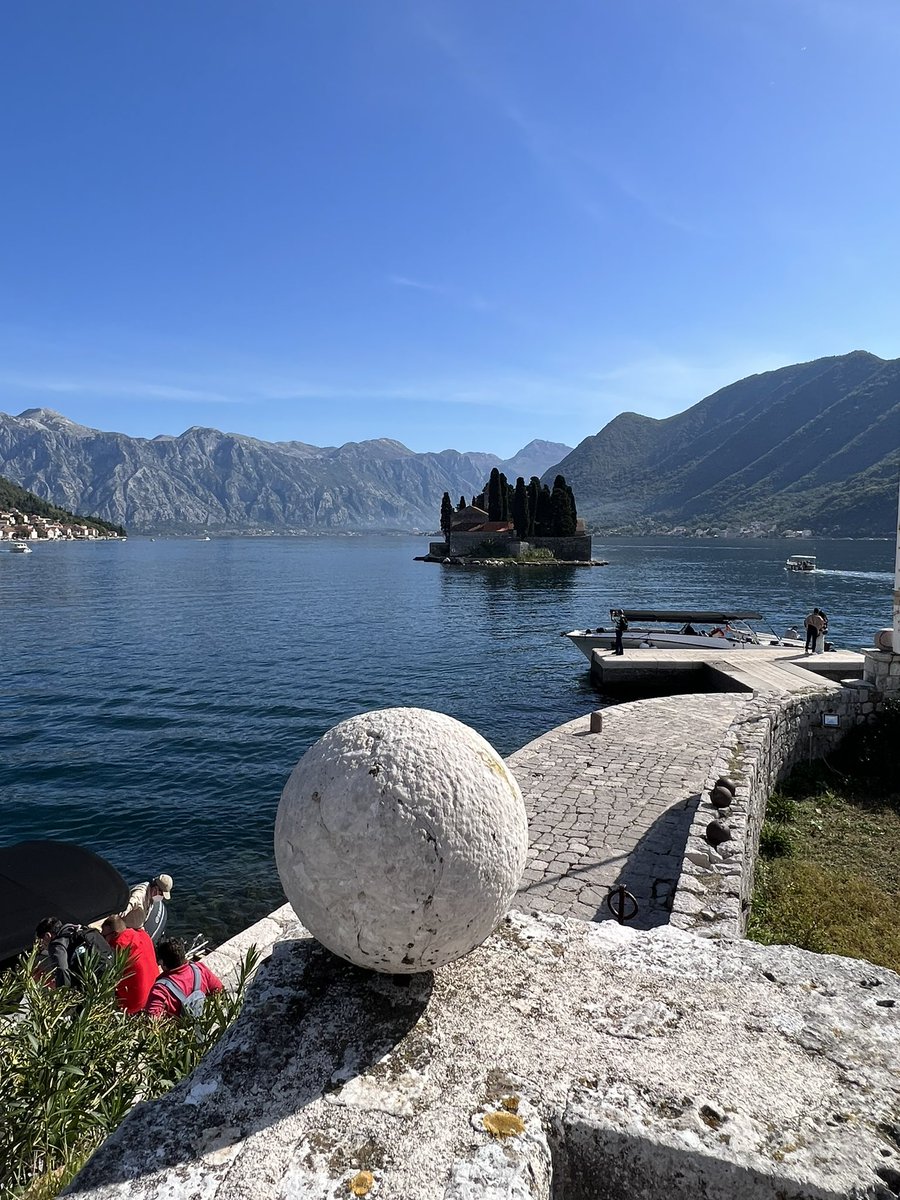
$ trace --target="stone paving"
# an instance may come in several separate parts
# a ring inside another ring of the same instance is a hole
[[[613,919],[605,903],[610,888],[623,884],[638,900],[638,915],[628,925],[645,929],[667,923],[691,821],[722,738],[737,712],[751,697],[747,694],[692,694],[636,701],[603,709],[603,731],[591,734],[589,715],[567,723],[523,747],[507,760],[523,792],[529,819],[531,846],[517,906],[591,920]]]

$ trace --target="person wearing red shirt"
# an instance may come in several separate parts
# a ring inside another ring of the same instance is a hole
[[[101,931],[106,940],[115,951],[127,951],[128,958],[123,975],[116,988],[116,994],[120,1004],[127,1013],[141,1012],[146,1004],[151,989],[159,974],[154,946],[148,934],[142,929],[129,929],[121,916],[111,916],[104,920]]]
[[[169,980],[174,984],[181,996],[189,997],[196,989],[207,995],[223,990],[223,985],[216,975],[202,962],[188,964],[183,940],[177,938],[163,940],[157,948],[157,956],[163,972],[152,987],[144,1009],[145,1014],[154,1017],[177,1017],[183,1012],[183,1001],[168,985]]]

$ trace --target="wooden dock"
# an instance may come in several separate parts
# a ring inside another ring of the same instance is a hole
[[[747,692],[774,695],[809,691],[863,678],[864,655],[841,649],[811,656],[787,647],[744,647],[732,650],[634,648],[617,657],[611,650],[594,650],[591,662],[592,679],[600,689],[609,692],[619,689],[650,695],[676,691],[719,692]]]

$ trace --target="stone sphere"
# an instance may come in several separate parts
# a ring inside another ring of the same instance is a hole
[[[725,823],[719,820],[714,820],[708,824],[706,831],[706,836],[708,843],[715,847],[732,839],[732,833],[730,827]]]
[[[716,785],[710,794],[711,804],[718,809],[728,808],[734,801],[734,794],[728,789],[720,785]]]
[[[412,707],[371,711],[342,722],[325,734],[299,761],[282,792],[275,828],[275,858],[285,893],[302,923],[332,952],[357,965],[388,973],[409,973],[435,969],[469,952],[489,935],[508,910],[517,891],[526,860],[529,836],[524,803],[517,783],[500,756],[476,731],[445,715]]]

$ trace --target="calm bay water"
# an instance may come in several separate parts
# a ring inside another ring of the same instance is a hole
[[[421,537],[356,537],[130,541],[95,545],[38,543],[30,556],[0,555],[3,683],[0,698],[0,845],[45,836],[78,842],[107,857],[132,881],[166,870],[176,878],[171,924],[182,932],[201,930],[216,942],[282,902],[271,847],[275,809],[286,778],[305,749],[339,719],[377,706],[414,705],[441,710],[475,727],[504,754],[596,705],[584,658],[558,634],[565,629],[603,623],[611,606],[750,608],[761,610],[780,633],[817,604],[829,614],[831,639],[851,649],[870,643],[873,631],[890,623],[893,543],[645,539],[595,540],[595,554],[611,560],[607,569],[452,569],[412,561],[427,548]],[[816,552],[822,570],[811,576],[789,575],[782,568],[787,553]]]

